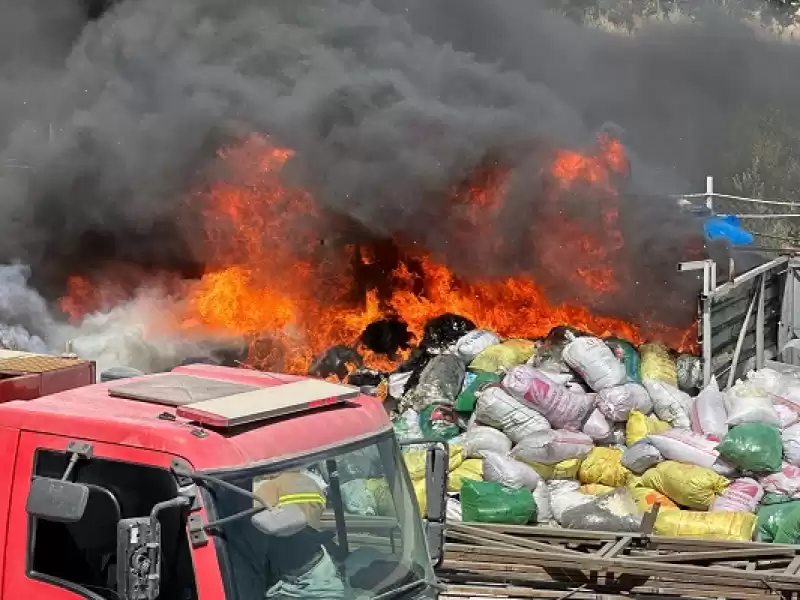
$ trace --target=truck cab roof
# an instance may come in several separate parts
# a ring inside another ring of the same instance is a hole
[[[134,379],[84,386],[26,401],[13,401],[0,404],[0,426],[68,437],[74,439],[122,445],[164,452],[188,460],[196,470],[214,470],[238,468],[302,455],[386,431],[391,427],[381,402],[373,397],[357,395],[343,402],[322,406],[309,406],[307,410],[225,428],[204,426],[181,411],[181,407],[163,403],[124,398],[110,394],[109,390],[123,383],[142,382],[160,375],[149,375]],[[221,382],[248,386],[252,389],[271,388],[309,379],[302,377],[201,364],[177,367],[171,372]]]

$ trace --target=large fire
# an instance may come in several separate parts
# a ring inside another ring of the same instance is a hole
[[[254,135],[244,142],[219,153],[231,174],[218,183],[189,197],[202,216],[211,258],[201,280],[182,283],[183,300],[173,326],[188,330],[196,327],[254,339],[247,362],[256,367],[305,373],[314,357],[335,344],[356,346],[365,327],[380,318],[399,317],[419,340],[426,320],[444,313],[456,313],[504,336],[531,338],[545,336],[552,327],[565,324],[602,336],[615,335],[637,343],[654,334],[677,349],[690,349],[692,333],[653,326],[646,332],[628,322],[596,315],[585,307],[551,303],[532,277],[520,276],[499,279],[459,277],[428,252],[400,246],[392,273],[378,273],[384,288],[369,283],[359,294],[358,280],[375,265],[374,249],[367,244],[328,244],[318,238],[327,216],[308,191],[287,185],[281,171],[294,152],[274,146],[267,137]],[[557,184],[545,196],[541,216],[547,226],[538,228],[535,248],[542,265],[601,296],[620,290],[625,264],[617,255],[625,244],[618,224],[619,206],[614,180],[629,169],[622,144],[609,137],[602,137],[593,152],[562,151],[556,154],[547,175]],[[502,210],[512,171],[492,166],[475,174],[468,183],[453,190],[453,204],[467,207],[465,228],[474,230],[487,215]],[[60,307],[74,319],[118,302],[136,286],[122,285],[106,274],[107,285],[73,276]],[[569,214],[561,200],[578,186],[590,186],[597,205],[583,208],[597,214],[598,232],[587,233]],[[363,346],[359,348],[368,365],[387,370],[397,365],[390,358],[369,352]]]

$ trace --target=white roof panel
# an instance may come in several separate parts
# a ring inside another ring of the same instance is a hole
[[[344,402],[359,395],[359,390],[351,386],[336,384],[321,380],[307,379],[227,396],[183,405],[177,409],[178,416],[188,418],[209,426],[232,427],[333,404]]]

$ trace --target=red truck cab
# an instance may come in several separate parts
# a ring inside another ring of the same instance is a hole
[[[0,449],[7,465],[0,473],[0,599],[97,600],[260,600],[281,575],[271,572],[268,557],[283,553],[292,523],[280,525],[282,512],[259,502],[253,491],[265,480],[290,471],[308,474],[325,490],[326,505],[318,540],[333,558],[347,598],[434,597],[436,587],[424,528],[396,439],[381,403],[350,388],[298,377],[204,365],[188,365],[167,373],[69,389],[37,398],[0,402]]]

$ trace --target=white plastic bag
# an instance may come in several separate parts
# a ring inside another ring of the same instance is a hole
[[[377,504],[373,495],[368,488],[364,479],[352,479],[341,484],[341,493],[345,511],[351,514],[362,516],[375,516],[377,513]]]
[[[769,395],[780,421],[780,427],[786,428],[800,422],[800,378],[789,374],[784,374],[769,368],[764,368],[760,370],[747,372],[747,378],[749,382]]]
[[[773,406],[771,398],[766,392],[750,382],[738,381],[725,395],[725,403],[728,416],[727,424],[732,427],[743,423],[760,422],[776,425],[780,425],[780,420]]]
[[[446,518],[448,522],[461,522],[462,520],[461,504],[457,499],[452,497],[448,497],[446,501]]]
[[[640,475],[653,466],[664,460],[664,458],[657,448],[645,438],[624,450],[621,460],[622,465],[634,473]]]
[[[585,434],[566,430],[548,430],[535,433],[525,437],[510,451],[513,458],[528,462],[533,462],[545,464],[554,464],[569,459],[585,457],[594,446],[592,439]]]
[[[697,433],[716,436],[722,438],[728,432],[727,417],[724,393],[720,391],[716,378],[712,377],[711,381],[700,393],[694,401],[691,416],[692,430]]]
[[[393,421],[393,427],[399,442],[403,442],[416,439],[421,439],[425,437],[419,424],[419,416],[418,412],[412,409],[407,409]]]
[[[554,428],[578,431],[594,407],[594,397],[589,395],[570,391],[563,386],[553,381],[542,371],[527,365],[522,365],[511,368],[503,379],[503,386],[515,396],[525,402],[545,416]]]
[[[406,390],[406,386],[414,371],[407,371],[405,372],[396,372],[389,375],[388,380],[388,392],[390,397],[398,399],[402,398]]]
[[[455,345],[455,354],[466,363],[470,363],[478,354],[490,346],[501,343],[501,339],[494,333],[486,330],[476,329],[467,333],[458,340]]]
[[[794,498],[800,497],[800,467],[785,463],[782,467],[781,471],[764,477],[759,480],[765,492],[770,492],[790,496]]]
[[[537,523],[547,523],[553,519],[553,515],[551,507],[551,499],[550,490],[546,481],[542,480],[539,483],[533,491],[533,495],[537,506]]]
[[[720,474],[726,476],[735,472],[735,468],[719,457],[719,452],[715,449],[720,440],[714,440],[685,429],[671,429],[661,433],[648,435],[645,439],[657,449],[665,459],[694,465],[711,469]]]
[[[550,493],[550,503],[553,516],[560,524],[563,514],[567,511],[575,507],[591,502],[594,497],[581,493],[578,489],[580,486],[579,482],[570,480],[558,480],[548,482],[548,486]]]
[[[674,386],[659,380],[647,380],[643,382],[653,402],[654,411],[660,420],[669,422],[673,427],[689,429],[691,425],[689,417],[692,404],[691,397]]]
[[[532,408],[524,404],[515,398],[500,385],[490,385],[479,392],[475,412],[476,421],[483,424],[500,429],[514,442],[518,442],[524,437],[537,431],[550,429],[550,425],[546,418]]]
[[[483,459],[483,477],[485,481],[493,481],[510,488],[525,488],[533,491],[542,480],[538,473],[531,467],[510,457],[491,452],[485,452]]]
[[[649,414],[653,407],[649,394],[643,386],[636,383],[626,383],[622,385],[604,389],[597,393],[597,407],[611,422],[625,422],[633,409],[645,414]]]
[[[789,464],[800,467],[800,424],[797,424],[785,429],[782,433],[783,450],[785,459]]]
[[[463,450],[465,458],[481,458],[484,452],[496,452],[500,454],[506,454],[511,450],[512,444],[511,440],[501,431],[492,427],[476,425],[467,430],[464,435]]]
[[[583,425],[581,431],[592,439],[599,442],[607,439],[611,436],[613,423],[608,420],[597,408],[590,413],[589,417]]]
[[[763,487],[755,480],[751,478],[740,478],[733,481],[724,492],[713,500],[709,509],[711,511],[749,512],[755,513],[764,494]]]
[[[616,357],[611,349],[599,338],[587,336],[577,338],[568,344],[563,350],[562,359],[582,377],[591,388],[597,391],[624,383],[627,379],[625,367]]]

